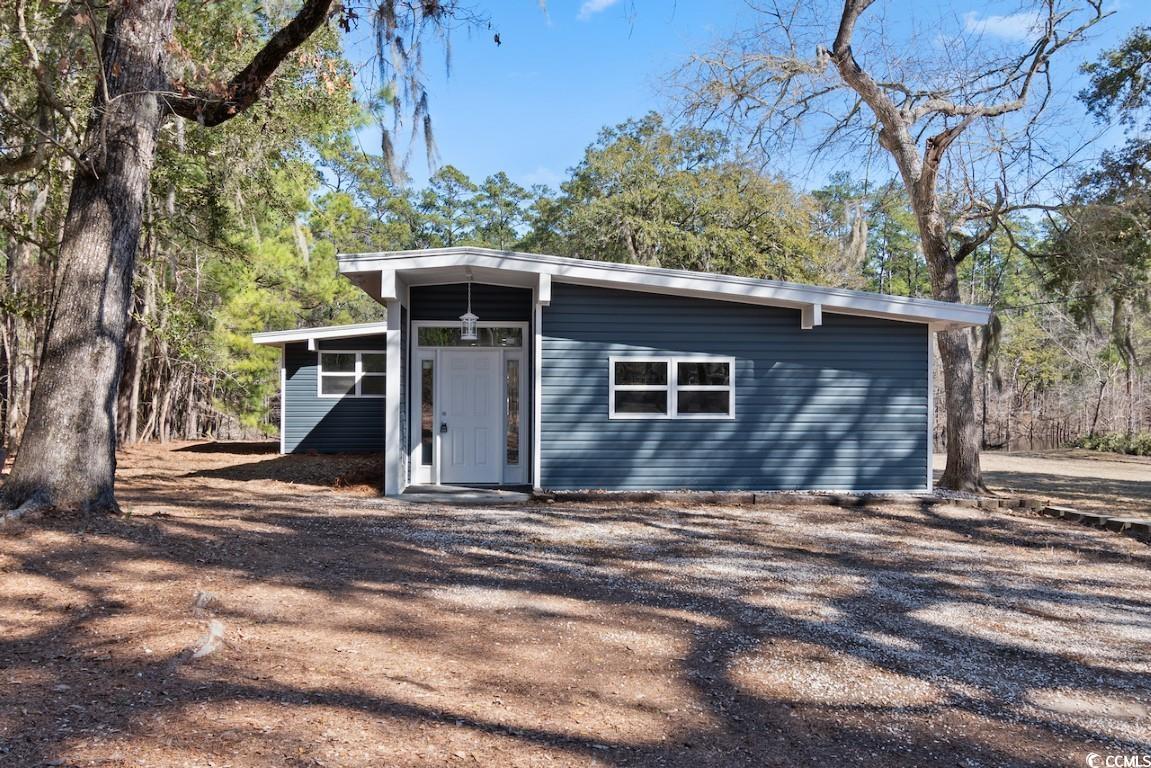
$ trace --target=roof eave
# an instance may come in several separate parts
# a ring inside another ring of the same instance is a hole
[[[346,275],[451,266],[475,266],[547,273],[557,282],[562,282],[697,296],[721,300],[789,307],[820,305],[825,312],[874,317],[928,324],[938,330],[986,325],[992,312],[988,307],[938,301],[726,275],[675,270],[518,252],[468,247],[448,248],[339,255],[339,270]]]
[[[250,338],[256,345],[281,346],[288,343],[305,342],[313,343],[317,340],[330,339],[351,338],[381,334],[387,331],[387,322],[379,322],[340,326],[317,327],[280,331],[253,333]]]

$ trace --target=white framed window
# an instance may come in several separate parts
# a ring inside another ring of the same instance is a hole
[[[735,417],[735,358],[715,356],[613,356],[609,358],[609,418],[614,419],[730,419]]]
[[[384,398],[386,391],[386,351],[320,351],[317,381],[317,395],[321,398],[359,397],[364,398]]]

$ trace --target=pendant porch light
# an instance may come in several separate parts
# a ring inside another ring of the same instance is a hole
[[[477,326],[478,316],[472,312],[471,303],[471,291],[472,279],[470,273],[467,285],[467,309],[466,313],[460,316],[461,326],[461,340],[466,341],[474,341],[478,340]]]

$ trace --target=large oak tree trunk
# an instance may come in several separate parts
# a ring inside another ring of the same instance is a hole
[[[946,411],[946,465],[939,483],[941,487],[954,490],[977,491],[984,489],[979,456],[979,430],[974,417],[973,390],[973,364],[968,336],[965,330],[938,331],[936,337],[943,373]]]
[[[164,82],[162,59],[173,28],[175,0],[120,0],[111,4],[102,45],[103,83],[97,86],[84,144],[89,163],[75,172],[61,246],[53,309],[48,322],[45,347],[22,444],[4,492],[6,503],[97,511],[114,510],[115,408],[144,198],[152,168],[157,131],[164,115],[159,93]]]
[[[935,334],[943,375],[946,421],[946,465],[939,483],[941,487],[953,490],[970,491],[984,491],[979,455],[980,436],[974,408],[974,367],[968,332],[962,329],[940,331]],[[929,192],[913,187],[912,201],[918,221],[924,253],[929,269],[933,298],[956,303],[961,300],[957,266],[948,246],[945,222],[935,203],[934,188]]]

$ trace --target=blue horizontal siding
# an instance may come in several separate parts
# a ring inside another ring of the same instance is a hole
[[[928,396],[926,326],[824,313],[821,327],[802,331],[797,310],[553,283],[551,304],[543,310],[541,378],[541,486],[552,489],[839,490],[922,490],[926,488]],[[609,420],[609,355],[710,354],[735,357],[735,420]]]
[[[309,351],[305,343],[285,344],[285,422],[282,426],[285,452],[317,451],[321,453],[383,451],[385,434],[384,398],[321,398],[317,396],[318,353]],[[320,350],[332,351],[386,351],[386,335],[319,341]]]

